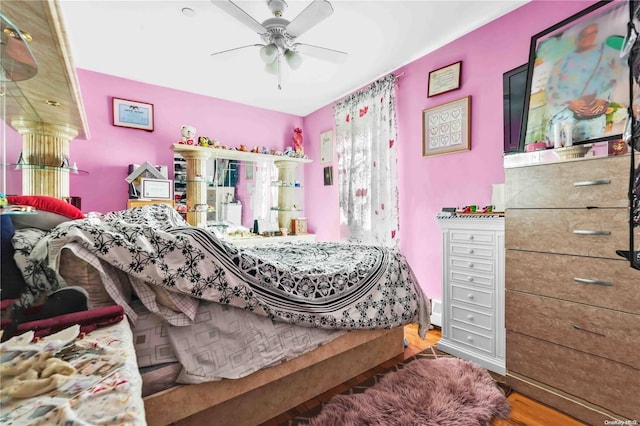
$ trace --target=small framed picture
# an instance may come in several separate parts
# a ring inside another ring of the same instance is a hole
[[[320,160],[321,164],[331,163],[333,160],[333,130],[329,130],[320,134]]]
[[[161,179],[141,178],[141,199],[168,200],[173,200],[173,188],[172,181],[167,179]]]
[[[114,96],[113,101],[113,125],[116,126],[125,127],[150,131],[154,131],[154,112],[152,104],[116,98]]]
[[[324,185],[327,186],[333,185],[333,167],[331,166],[326,166],[328,167],[324,167],[323,171],[324,179]]]
[[[297,219],[292,219],[291,228],[292,226],[292,232],[295,234],[308,234],[307,219],[305,218],[295,218]]]
[[[429,72],[428,83],[428,97],[434,96],[460,88],[462,60],[457,62],[452,64]]]

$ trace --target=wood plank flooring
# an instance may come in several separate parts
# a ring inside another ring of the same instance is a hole
[[[292,419],[297,415],[305,412],[327,401],[333,396],[339,394],[372,376],[420,352],[429,347],[436,345],[441,336],[440,329],[431,329],[424,340],[419,337],[417,331],[417,325],[407,325],[405,329],[405,338],[409,342],[403,354],[376,367],[359,376],[332,389],[305,403],[262,424],[261,426],[276,426],[281,425]],[[511,416],[507,419],[493,420],[492,426],[524,425],[535,426],[562,425],[567,426],[585,426],[585,424],[578,421],[571,417],[516,392],[512,392],[508,398],[512,408]]]

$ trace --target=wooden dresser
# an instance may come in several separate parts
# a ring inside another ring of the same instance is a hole
[[[616,254],[616,250],[629,250],[629,223],[628,198],[629,156],[571,160],[563,162],[509,168],[505,169],[506,235],[506,303],[505,307],[507,383],[516,390],[590,424],[606,424],[605,420],[640,420],[640,272],[631,268],[628,262]]]
[[[500,374],[505,374],[504,287],[504,217],[449,217],[438,219],[442,234],[442,336],[436,347],[440,350],[473,362]]]

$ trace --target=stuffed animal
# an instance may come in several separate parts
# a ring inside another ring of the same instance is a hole
[[[209,147],[211,144],[211,142],[209,138],[205,136],[201,136],[199,137],[198,138],[198,144],[203,147]]]
[[[182,125],[181,128],[181,139],[180,144],[195,145],[196,143],[196,130],[197,129],[192,126],[188,125]]]

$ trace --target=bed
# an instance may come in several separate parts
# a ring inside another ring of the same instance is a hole
[[[53,356],[68,363],[77,370],[68,380],[51,392],[27,398],[6,398],[4,394],[9,387],[10,376],[6,374],[4,368],[10,364],[10,358],[17,354],[33,353],[38,354],[50,348],[45,339],[36,344],[29,345],[25,342],[12,343],[6,342],[2,344],[3,371],[2,386],[3,395],[0,412],[0,422],[4,425],[78,425],[117,424],[140,425],[145,424],[145,413],[144,404],[141,398],[131,397],[141,392],[142,382],[137,365],[131,330],[125,319],[105,327],[101,327],[70,341],[71,345]]]
[[[193,424],[214,414],[222,424],[253,424],[264,421],[403,352],[402,325],[418,322],[423,336],[429,325],[429,304],[404,257],[395,251],[377,247],[348,245],[340,243],[290,243],[243,247],[219,240],[211,231],[189,226],[170,206],[152,205],[60,223],[50,231],[27,228],[15,232],[16,261],[26,274],[27,288],[20,297],[24,306],[34,302],[40,293],[65,284],[84,287],[94,305],[115,303],[123,307],[132,327],[139,367],[155,367],[153,371],[166,371],[177,376],[177,383],[165,379],[165,385],[147,387],[144,402],[148,424]],[[151,318],[156,325],[139,325]],[[150,344],[152,334],[163,338]],[[256,410],[255,402],[265,400]]]

